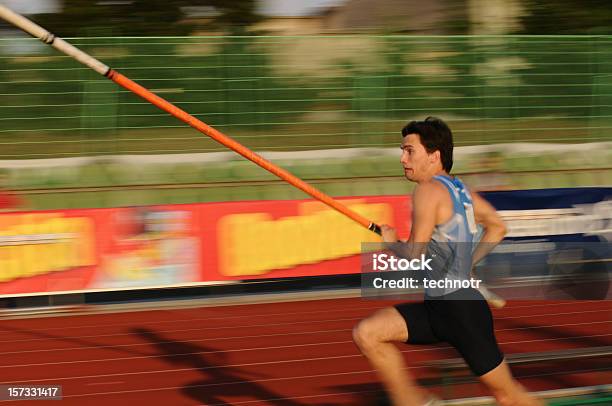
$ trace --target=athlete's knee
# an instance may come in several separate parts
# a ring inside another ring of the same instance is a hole
[[[383,331],[383,326],[381,326],[380,310],[379,312],[359,322],[353,329],[352,336],[353,334],[353,340],[363,353],[376,349],[377,346],[385,342]]]
[[[372,322],[368,319],[364,319],[354,326],[352,333],[353,340],[362,352],[366,352],[374,348],[380,342],[375,330]]]
[[[367,352],[375,349],[379,344],[395,341],[405,341],[405,332],[406,328],[403,324],[403,320],[396,320],[401,317],[394,308],[386,308],[378,311],[371,316],[359,322],[353,329],[353,340],[361,350],[363,352]]]

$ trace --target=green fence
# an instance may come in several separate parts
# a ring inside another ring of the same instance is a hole
[[[457,146],[522,142],[568,143],[612,141],[612,36],[549,37],[502,36],[427,37],[400,36],[204,37],[122,38],[75,38],[71,42],[249,147],[261,151],[292,151],[366,147],[397,147],[400,129],[407,121],[433,115],[446,119],[453,129]],[[26,165],[11,163],[7,185],[22,192],[31,208],[89,207],[224,200],[297,198],[304,196],[287,185],[251,183],[271,180],[271,175],[249,163],[225,159],[219,162],[181,163],[137,167],[121,164],[114,158],[94,158],[78,163],[30,161],[39,158],[91,157],[101,155],[186,153],[224,151],[223,147],[72,60],[31,38],[2,38],[0,42],[0,160],[29,160]],[[607,144],[600,144],[572,153],[506,153],[497,158],[497,169],[509,171],[512,188],[609,185],[610,155]],[[320,159],[280,162],[292,171],[333,195],[387,194],[408,192],[407,184],[397,176],[398,157],[373,152],[350,159]],[[462,176],[483,170],[478,154],[469,159],[461,158],[453,170]]]
[[[399,130],[407,120],[433,115],[447,119],[455,133],[457,145],[524,141],[545,142],[578,142],[612,140],[612,36],[534,37],[514,36],[484,37],[346,36],[280,37],[255,36],[245,37],[82,38],[70,41],[162,96],[252,148],[259,150],[290,150],[397,145]],[[219,151],[223,148],[128,92],[33,39],[0,39],[0,159],[40,158],[108,154],[145,154]]]

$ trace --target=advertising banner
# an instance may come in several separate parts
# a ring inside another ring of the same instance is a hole
[[[191,205],[183,205],[175,207],[135,207],[104,209],[70,210],[24,213],[5,213],[0,216],[0,295],[7,295],[118,289],[178,285],[200,281],[198,207]]]
[[[0,213],[0,296],[165,287],[234,282],[244,280],[360,273],[361,244],[380,242],[379,237],[317,201],[307,200],[279,200],[206,203],[158,206]],[[551,243],[579,238],[609,242],[612,228],[611,188],[584,188],[491,192],[482,194],[499,210],[509,229],[507,244],[485,261],[486,266],[508,267],[507,276],[528,276],[535,271],[528,261],[555,248]],[[360,214],[380,224],[396,226],[400,238],[407,238],[411,225],[411,199],[409,195],[390,196],[347,197],[338,199]],[[507,259],[522,255],[517,267],[516,258]],[[530,245],[519,245],[527,239]],[[525,257],[525,250],[534,253]]]
[[[253,201],[117,208],[0,213],[0,296],[183,286],[250,279],[335,274],[359,271],[360,244],[364,241],[377,241],[377,236],[320,203],[309,200],[289,200],[285,201]],[[407,235],[409,228],[409,199],[403,196],[383,196],[340,199],[355,211],[382,223],[397,224],[400,234]]]

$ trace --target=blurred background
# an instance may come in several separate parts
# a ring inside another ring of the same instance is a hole
[[[453,130],[457,146],[454,173],[482,190],[610,185],[612,130],[612,8],[608,1],[478,0],[436,0],[427,2],[392,0],[233,0],[0,0],[43,26],[223,132],[334,196],[406,194],[411,188],[399,171],[400,130],[407,121],[433,115],[444,118]],[[17,192],[28,209],[103,207],[216,201],[301,198],[305,195],[78,63],[5,24],[0,24],[0,165],[4,187]]]
[[[483,193],[508,224],[507,240],[475,272],[510,303],[495,314],[500,344],[517,377],[529,390],[554,391],[541,396],[594,395],[591,403],[564,401],[550,405],[612,404],[610,319],[612,236],[612,5],[608,0],[0,0],[5,4],[210,125],[343,202],[349,208],[376,223],[396,225],[400,238],[409,236],[412,184],[405,180],[400,163],[401,128],[409,121],[436,115],[447,122],[455,135],[455,174]],[[267,400],[267,404],[368,404],[368,397],[384,394],[372,370],[350,341],[355,322],[390,302],[363,299],[359,290],[364,242],[378,242],[380,237],[310,198],[300,191],[40,41],[0,21],[0,212],[0,243],[0,309],[4,381],[64,383],[67,396],[120,405],[150,397],[152,404],[239,404]],[[485,396],[483,388],[457,373],[457,353],[438,347],[404,352],[424,384],[444,398]],[[94,315],[7,320],[46,311]],[[134,312],[157,307],[161,312]],[[455,404],[482,404],[469,399]]]

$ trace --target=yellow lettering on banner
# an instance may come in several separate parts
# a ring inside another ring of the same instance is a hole
[[[289,268],[303,264],[310,264],[360,253],[362,242],[380,242],[378,236],[344,216],[316,202],[305,202],[298,207],[300,215],[273,220],[269,214],[260,213],[233,214],[221,218],[218,224],[219,258],[220,272],[224,275],[233,277],[265,274],[271,270]],[[376,219],[381,223],[392,223],[392,207],[387,203],[364,203],[358,199],[344,203],[358,213],[368,218]]]
[[[294,217],[286,217],[278,221],[278,231],[279,237],[287,236],[285,246],[278,248],[283,250],[283,255],[275,255],[276,258],[286,261],[285,263],[280,263],[281,267],[287,264],[297,263],[301,260],[300,255],[301,251],[302,229],[299,225],[298,218]]]
[[[260,240],[252,224],[269,220],[271,216],[261,213],[249,214],[232,215],[221,218],[218,225],[218,243],[222,250],[226,251],[219,258],[219,265],[221,269],[233,269],[233,273],[227,275],[246,275],[245,271],[248,267],[248,261],[257,255],[257,248],[260,244]]]
[[[21,265],[20,277],[30,277],[35,275],[46,266],[44,257],[39,256],[40,245],[36,244],[24,244],[16,246]],[[24,215],[24,223],[16,227],[19,234],[33,236],[44,234],[43,225],[45,218],[44,214]]]
[[[59,243],[49,244],[42,244],[45,248],[44,255],[45,261],[48,265],[50,269],[63,269],[71,263],[70,258],[70,240],[65,239],[58,242]],[[67,233],[66,220],[70,219],[54,218],[49,220],[47,224],[48,225],[47,232],[55,234]]]
[[[4,216],[11,217],[3,219],[2,224],[3,228],[0,232],[0,238],[12,237],[15,241],[0,247],[0,282],[5,282],[20,278],[24,278],[77,267],[95,264],[94,234],[92,221],[85,217],[65,218],[62,213],[29,213]],[[34,241],[26,241],[27,237]]]
[[[17,277],[18,273],[17,261],[14,252],[13,247],[5,246],[7,247],[0,247],[0,282],[11,280]]]
[[[86,266],[94,264],[96,260],[95,256],[94,235],[94,227],[89,218],[83,217],[63,218],[66,222],[64,227],[68,232],[72,233],[77,237],[67,242],[65,248],[66,254],[69,258],[69,263],[73,266]]]

